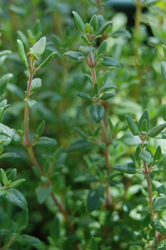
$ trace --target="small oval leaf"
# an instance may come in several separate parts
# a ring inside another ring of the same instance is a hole
[[[91,106],[89,110],[90,110],[90,113],[95,122],[99,123],[103,118],[105,113],[105,110],[103,106],[101,105],[95,105]]]

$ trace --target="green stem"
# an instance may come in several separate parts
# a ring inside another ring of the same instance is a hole
[[[14,235],[10,240],[4,247],[0,248],[0,250],[8,250],[10,246],[11,246],[15,239]]]
[[[27,147],[28,152],[31,160],[35,167],[37,168],[41,175],[43,175],[43,173],[38,163],[36,158],[32,147]]]
[[[144,162],[144,168],[145,168],[144,172],[146,177],[148,190],[149,200],[150,210],[152,214],[152,218],[154,216],[153,205],[152,207],[153,200],[152,193],[152,189],[150,175],[150,171],[149,170],[146,162]]]
[[[25,103],[25,131],[26,145],[27,147],[31,146],[29,131],[29,108],[27,103]],[[30,73],[28,84],[27,89],[27,93],[28,97],[29,97],[31,89],[31,86],[33,78],[33,73]]]
[[[97,81],[95,67],[94,58],[93,60],[93,55],[92,50],[89,55],[89,66],[91,71],[92,81],[94,86]]]
[[[149,198],[150,210],[152,214],[153,217],[154,213],[152,203],[153,202],[152,195],[152,189],[150,177],[150,174],[147,174],[145,175],[146,177],[148,189]]]
[[[140,34],[140,20],[142,9],[142,5],[141,0],[137,0],[136,5],[136,13],[135,22],[135,26],[136,36],[138,37]]]

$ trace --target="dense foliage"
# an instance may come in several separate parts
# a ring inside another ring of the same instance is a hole
[[[77,1],[71,0],[64,1],[58,0],[19,0],[2,0],[0,6],[0,28],[1,32],[0,43],[0,163],[0,250],[24,249],[53,250],[105,250],[124,249],[135,250],[166,249],[166,129],[166,84],[166,19],[165,0],[132,0],[135,7],[135,23],[133,27],[128,27],[126,14],[116,12],[111,6],[112,1],[88,0]]]

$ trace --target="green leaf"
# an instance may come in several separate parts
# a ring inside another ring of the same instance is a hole
[[[9,82],[11,78],[12,76],[13,78],[13,74],[9,73],[10,74],[7,74],[0,78],[0,96],[2,96],[5,90],[7,85]]]
[[[133,162],[129,162],[131,163],[117,164],[115,164],[111,167],[114,169],[123,173],[134,174],[136,172],[136,168]]]
[[[53,221],[51,222],[50,231],[50,236],[55,240],[59,237],[60,233],[60,223],[58,217],[55,217]]]
[[[83,138],[79,138],[77,139],[69,145],[68,150],[67,148],[67,152],[71,152],[69,153],[73,152],[88,151],[92,148],[93,144],[88,140]]]
[[[79,57],[83,56],[83,54],[81,52],[69,51],[63,54],[63,55],[67,56],[75,60],[78,60]]]
[[[9,50],[2,50],[4,51],[0,51],[0,57],[1,57],[5,55],[11,54],[13,52]]]
[[[164,54],[166,58],[166,46],[164,45],[162,45]]]
[[[117,94],[113,93],[106,93],[100,97],[100,99],[105,100],[107,100],[115,96]]]
[[[10,144],[15,134],[15,130],[13,129],[11,129],[5,125],[1,123],[0,124],[0,141],[1,145],[6,146]]]
[[[38,127],[36,131],[36,133],[39,137],[40,136],[43,134],[45,127],[45,120],[43,120]]]
[[[39,204],[42,204],[47,197],[51,194],[51,188],[49,187],[37,187],[35,190],[37,197],[37,201],[38,199]]]
[[[43,147],[54,146],[58,143],[57,142],[55,139],[47,137],[40,137],[39,140],[35,141],[34,145],[40,146]]]
[[[27,206],[27,202],[25,198],[18,190],[14,189],[9,189],[6,195],[6,199],[13,204],[23,209]]]
[[[28,40],[24,33],[22,31],[18,30],[17,33],[20,39],[24,45],[28,48],[29,46]]]
[[[88,45],[89,43],[88,39],[84,36],[82,34],[81,38],[84,44]]]
[[[4,190],[0,189],[0,196],[3,196],[7,194],[7,190]],[[0,235],[1,235],[1,234],[0,233]]]
[[[80,16],[74,11],[72,11],[72,13],[75,19],[75,21],[79,30],[82,32],[85,32],[85,26]]]
[[[144,4],[148,6],[157,2],[159,2],[159,0],[147,0],[144,2],[146,3]]]
[[[95,36],[102,35],[106,30],[113,22],[114,21],[110,21],[106,23],[95,33]]]
[[[92,211],[99,208],[105,201],[105,187],[101,186],[99,186],[99,187],[95,189],[91,189],[89,192],[87,199],[87,208],[89,212],[93,212]]]
[[[18,227],[18,233],[19,233],[24,230],[25,230],[28,225],[28,208],[25,208],[21,213],[19,216],[18,221],[17,219],[16,223]]]
[[[13,168],[15,169],[12,169],[12,170],[8,176],[8,180],[11,180],[12,182],[15,181],[16,176],[17,172],[17,169]]]
[[[21,40],[18,39],[17,42],[19,55],[20,59],[24,62],[27,68],[28,68],[28,64],[27,59],[25,52],[23,42],[22,44]]]
[[[73,128],[82,136],[80,137],[87,139],[87,136],[83,131],[76,127]]]
[[[163,211],[166,207],[166,197],[160,197],[156,198],[153,204],[153,210],[156,212]]]
[[[152,158],[151,154],[147,151],[144,150],[140,152],[139,157],[148,164],[152,162]]]
[[[85,26],[85,32],[88,34],[94,34],[94,30],[92,26],[90,24],[86,23]]]
[[[20,240],[19,238],[19,242],[24,245],[29,245],[27,246],[31,245],[35,245],[40,243],[40,240],[38,238],[31,236],[27,235],[22,235]]]
[[[32,80],[31,87],[31,92],[32,92],[36,91],[40,89],[42,85],[42,82],[40,78],[36,78]]]
[[[122,36],[130,39],[131,37],[131,33],[129,31],[125,30],[121,29],[123,30],[120,30],[113,32],[114,33],[110,35],[114,38],[119,38],[117,37]]]
[[[8,181],[8,179],[5,171],[1,168],[0,170],[1,178],[3,184],[4,184],[5,186]]]
[[[46,42],[46,37],[42,37],[40,40],[33,45],[32,50],[31,52],[35,54],[36,56],[37,54],[37,57],[43,54],[45,50]]]
[[[164,104],[163,109],[163,118],[166,122],[166,104]]]
[[[79,92],[77,95],[83,99],[89,101],[91,101],[91,96],[88,95],[82,92]]]
[[[154,162],[157,161],[159,161],[161,157],[162,153],[161,148],[162,147],[158,146],[154,155]]]
[[[166,126],[166,123],[163,123],[163,124],[156,126],[151,129],[147,135],[152,138],[156,137]]]
[[[37,178],[41,178],[41,174],[38,169],[34,166],[32,166],[32,169]]]
[[[24,99],[24,100],[27,104],[30,109],[31,109],[38,103],[34,100],[30,99],[25,98],[27,99]]]
[[[98,26],[97,31],[98,31],[103,27],[104,23],[104,19],[102,15],[98,15],[97,18]]]
[[[128,124],[129,127],[131,132],[132,132],[132,134],[136,136],[137,135],[139,135],[139,131],[137,126],[135,122],[133,120],[129,115],[124,116],[126,117]]]
[[[140,131],[143,132],[148,132],[147,129],[147,121],[148,120],[144,119],[141,125],[141,127]]]
[[[101,57],[99,56],[104,56],[106,52],[107,48],[107,41],[105,41],[107,40],[103,41],[98,50],[98,56]]]
[[[140,159],[139,155],[141,151],[141,147],[139,146],[137,146],[135,153],[135,159],[138,163],[139,164],[140,163]]]
[[[95,50],[95,48],[93,47],[84,46],[80,46],[79,50],[83,55],[87,57],[91,51]]]
[[[35,72],[41,68],[45,67],[49,62],[57,53],[58,52],[54,52],[50,54],[40,65],[36,68]]]
[[[105,110],[103,106],[101,105],[95,105],[91,106],[89,110],[90,110],[90,113],[95,122],[99,123],[103,118],[105,113]]]
[[[93,91],[93,95],[96,96],[98,96],[99,88],[99,87],[98,83],[95,83]]]
[[[25,181],[27,180],[25,179],[19,179],[19,180],[12,182],[9,186],[9,188],[14,188],[18,186]]]
[[[151,221],[151,223],[150,223],[152,227],[153,228],[162,234],[163,234],[163,230],[159,220],[155,219],[156,220]]]
[[[163,235],[166,236],[166,222],[164,220],[160,220],[160,223],[162,227],[163,231]]]
[[[140,118],[138,124],[138,128],[141,133],[142,125],[143,121],[146,120],[147,122],[146,126],[147,128],[146,132],[150,131],[149,130],[150,124],[149,114],[148,110],[145,110],[141,117]]]
[[[96,237],[92,237],[90,243],[90,249],[93,250],[98,250],[98,244],[95,238]]]
[[[0,160],[7,160],[11,158],[11,159],[15,159],[21,157],[15,152],[7,152],[0,155]]]
[[[92,16],[92,17],[89,24],[93,27],[94,31],[96,32],[96,31],[98,27],[98,23],[97,16],[96,15]]]
[[[166,240],[162,240],[164,241],[160,241],[162,242],[158,245],[157,250],[165,250],[166,248]]]
[[[166,189],[163,185],[163,184],[159,182],[154,180],[155,181],[152,181],[153,184],[157,190],[157,191],[159,195],[162,194],[166,195]]]
[[[107,81],[100,89],[101,92],[104,91],[112,90],[118,88],[111,82]]]
[[[121,66],[119,62],[117,60],[110,57],[104,57],[103,61],[102,62],[103,65],[109,67],[113,67],[120,68]]]

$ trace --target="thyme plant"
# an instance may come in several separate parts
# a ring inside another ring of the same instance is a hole
[[[126,15],[120,13],[116,13],[112,7],[112,1],[85,1],[80,2],[68,1],[28,1],[10,2],[7,8],[3,0],[1,6],[1,28],[2,33],[0,59],[1,70],[0,89],[0,250],[14,249],[65,250],[109,250],[113,249],[148,250],[152,249],[161,250],[166,249],[166,190],[165,186],[166,170],[165,138],[166,118],[165,84],[166,78],[165,10],[164,1],[148,0],[134,0],[135,11],[135,25],[131,28],[127,27]]]

